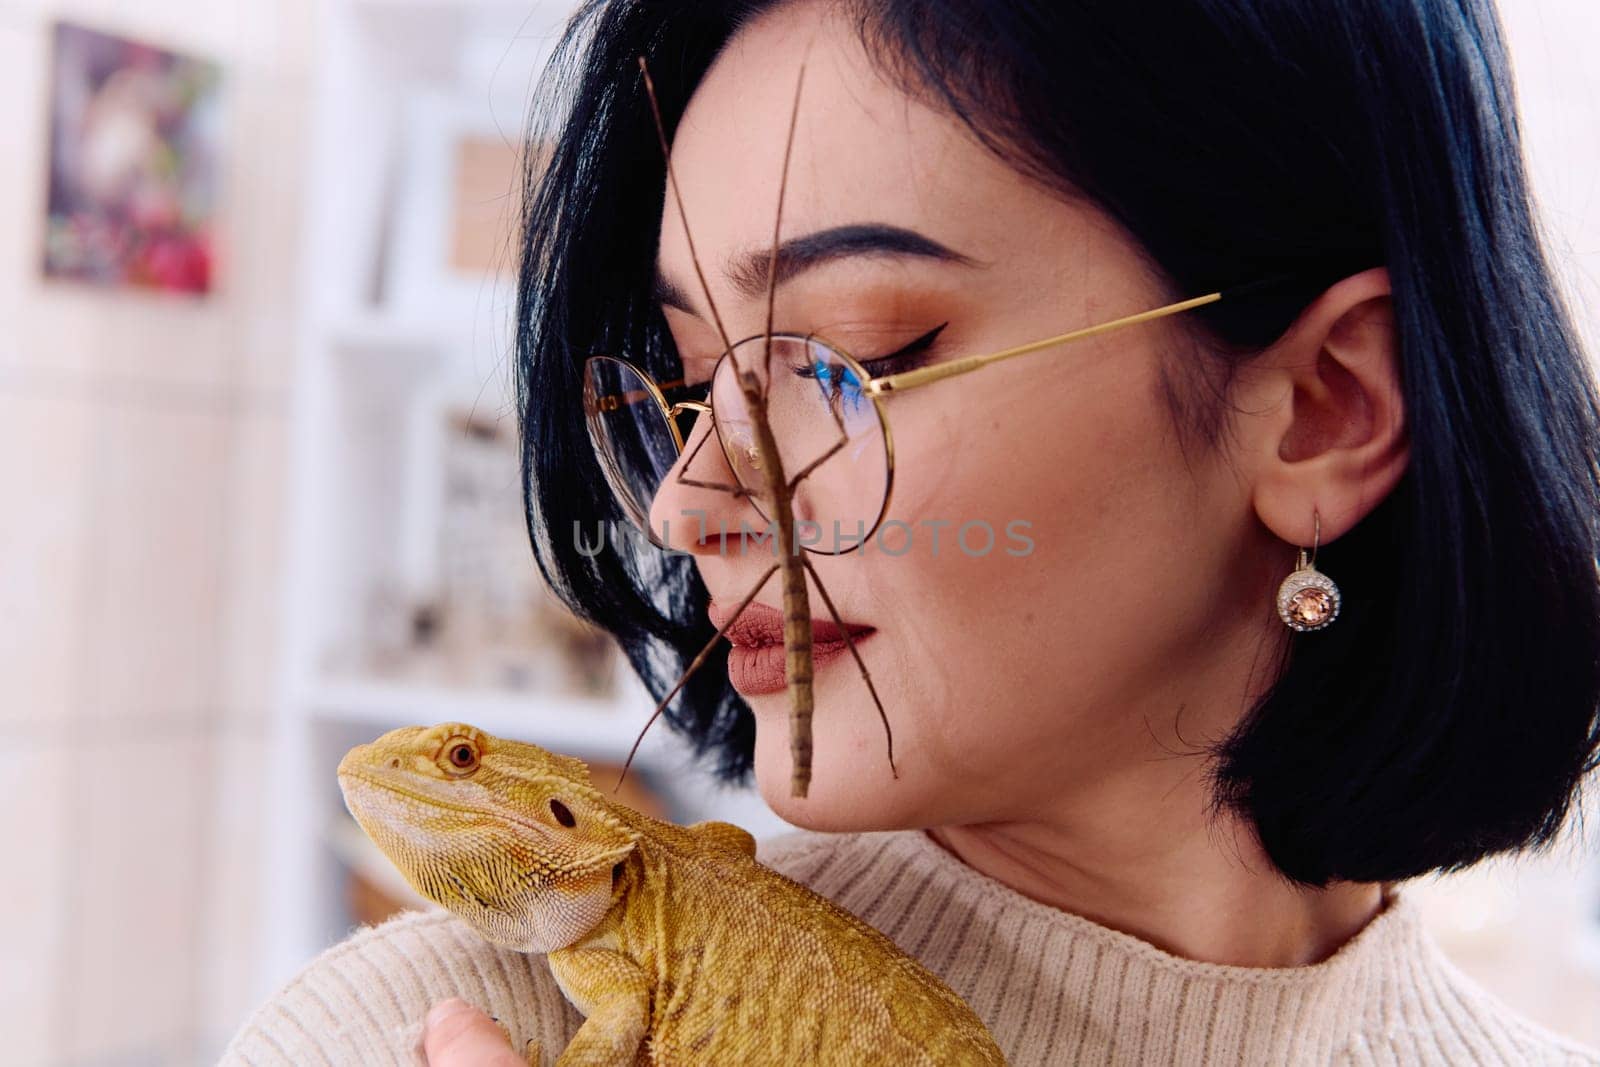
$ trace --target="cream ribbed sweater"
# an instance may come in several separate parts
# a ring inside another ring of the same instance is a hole
[[[962,863],[921,831],[827,834],[798,831],[759,843],[759,859],[859,915],[943,977],[986,1022],[1010,1064],[1529,1064],[1600,1065],[1600,1056],[1525,1020],[1481,990],[1449,963],[1426,933],[1403,891],[1331,958],[1315,965],[1281,969],[1222,966],[1175,957],[1141,940],[1027,898]],[[519,1044],[537,1035],[550,1062],[583,1021],[558,990],[544,957],[496,949],[446,912],[412,913],[360,932],[321,955],[245,1023],[223,1056],[227,1066],[419,1064],[420,1022],[433,1002],[458,994],[506,1023]]]

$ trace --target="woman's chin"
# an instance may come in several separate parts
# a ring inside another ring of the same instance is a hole
[[[755,757],[755,782],[764,802],[781,818],[797,827],[818,832],[855,832],[898,829],[912,824],[905,809],[906,782],[903,770],[899,780],[890,776],[888,770],[862,766],[859,760],[828,760],[829,753],[819,748],[813,750],[812,773],[805,797],[792,795],[792,764],[785,742],[782,750],[764,754],[758,741]]]

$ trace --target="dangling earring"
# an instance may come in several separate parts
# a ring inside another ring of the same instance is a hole
[[[1320,516],[1314,507],[1314,542],[1309,559],[1305,548],[1300,549],[1297,568],[1281,583],[1277,596],[1277,610],[1284,623],[1293,630],[1305,632],[1323,629],[1337,617],[1340,609],[1340,594],[1336,583],[1315,568],[1315,555],[1320,543]]]

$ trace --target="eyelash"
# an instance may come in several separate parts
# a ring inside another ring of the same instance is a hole
[[[921,362],[920,358],[931,348],[942,331],[950,324],[946,321],[898,349],[883,356],[860,360],[862,367],[874,378],[883,377],[912,367]],[[709,382],[701,382],[683,388],[685,395],[691,398],[703,400],[709,389]],[[797,368],[795,374],[804,377],[813,377],[808,368]]]
[[[921,362],[919,358],[925,354],[949,322],[945,322],[920,336],[901,348],[883,356],[859,361],[871,377],[878,378],[907,369]],[[815,378],[814,368],[808,367],[802,368],[796,367],[795,374],[800,377]]]
[[[901,348],[884,356],[861,361],[862,366],[874,377],[880,377],[905,369],[919,361],[913,358],[922,355],[931,348],[938,336],[950,323],[945,322],[915,339]]]

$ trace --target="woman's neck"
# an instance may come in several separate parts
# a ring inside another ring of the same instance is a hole
[[[1028,897],[1139,938],[1173,954],[1194,960],[1249,967],[1305,966],[1327,958],[1365,926],[1384,906],[1382,885],[1338,882],[1325,889],[1311,889],[1286,880],[1270,863],[1255,838],[1236,821],[1204,820],[1204,803],[1182,806],[1170,792],[1163,803],[1109,807],[1101,817],[953,825],[929,829],[930,838],[961,861]]]
[[[1285,640],[1276,626],[1265,632],[1241,610],[1230,632],[1211,625],[1187,655],[1174,653],[1130,691],[1103,697],[1123,714],[1099,717],[1081,739],[1083,749],[1101,758],[1074,762],[1070,788],[1037,765],[1018,769],[1026,791],[985,797],[1002,814],[991,821],[945,825],[928,831],[932,840],[969,866],[1033,899],[1139,938],[1171,954],[1198,961],[1256,968],[1305,966],[1329,958],[1385,907],[1385,886],[1375,883],[1336,882],[1321,890],[1291,881],[1271,862],[1248,820],[1215,804],[1209,767],[1212,751],[1193,740],[1227,737],[1271,683],[1273,666],[1282,656],[1264,655],[1263,639]]]

